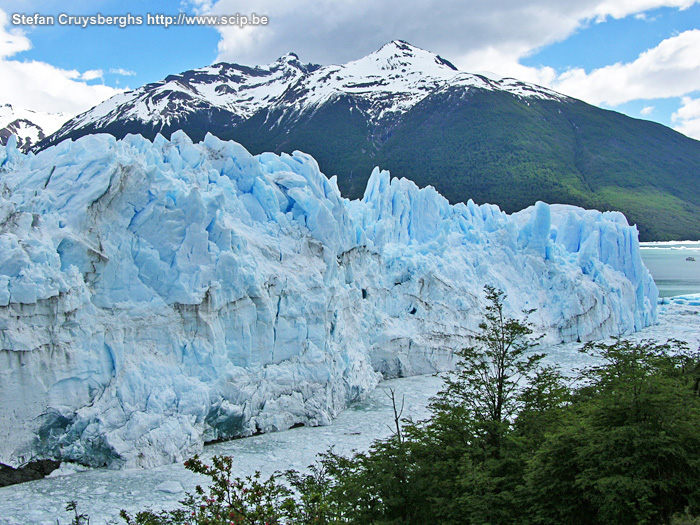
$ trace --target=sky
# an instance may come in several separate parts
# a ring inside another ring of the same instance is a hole
[[[0,102],[38,111],[80,113],[115,94],[173,74],[221,61],[251,65],[268,64],[287,52],[295,52],[304,63],[337,64],[363,57],[390,41],[400,39],[443,56],[464,71],[511,77],[539,84],[596,105],[666,125],[700,140],[700,0],[422,0],[111,0],[0,0]],[[160,15],[177,17],[180,12],[192,15],[267,17],[266,25],[169,25],[147,18]],[[86,28],[66,18],[96,15],[141,17],[141,24],[133,20],[114,25],[88,23]],[[54,25],[26,24],[17,16],[54,16]]]

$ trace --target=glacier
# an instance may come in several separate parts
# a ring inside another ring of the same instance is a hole
[[[340,196],[335,177],[325,177],[312,157],[302,153],[252,155],[241,146],[209,135],[196,145],[181,131],[168,140],[159,135],[151,142],[136,134],[117,140],[106,134],[64,141],[35,155],[19,153],[13,138],[0,151],[0,463],[17,467],[44,457],[108,467],[149,467],[183,460],[201,451],[204,442],[304,425],[325,425],[352,401],[368,396],[381,379],[444,370],[454,365],[454,351],[468,344],[478,327],[484,306],[483,287],[488,284],[504,290],[510,315],[535,308],[530,319],[552,342],[581,341],[633,332],[656,322],[657,288],[640,258],[636,227],[629,225],[623,214],[541,203],[509,216],[493,205],[451,204],[431,187],[423,188],[375,168],[361,200],[350,201]]]

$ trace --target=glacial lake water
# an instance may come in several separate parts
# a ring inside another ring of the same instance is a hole
[[[653,276],[659,290],[660,297],[669,297],[681,295],[700,293],[700,241],[691,241],[687,242],[651,242],[641,243],[641,254],[643,261]]]

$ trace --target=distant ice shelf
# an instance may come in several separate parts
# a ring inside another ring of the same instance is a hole
[[[340,196],[335,177],[325,178],[314,159],[304,153],[251,155],[236,142],[224,142],[210,135],[197,145],[180,131],[168,141],[159,135],[153,142],[132,134],[119,142],[109,135],[93,135],[62,143],[36,154],[22,155],[11,140],[0,152],[0,460],[15,467],[45,457],[113,467],[146,467],[180,461],[200,451],[205,441],[288,428],[297,423],[325,425],[350,402],[366,397],[382,378],[444,370],[454,365],[453,351],[469,343],[481,319],[485,283],[505,290],[509,314],[536,308],[531,320],[554,342],[584,340],[634,332],[656,321],[657,290],[640,257],[636,231],[621,214],[539,203],[510,217],[494,205],[450,204],[431,187],[423,188],[375,168],[362,201],[348,201]]]

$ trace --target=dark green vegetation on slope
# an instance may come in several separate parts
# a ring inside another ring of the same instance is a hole
[[[584,351],[597,357],[596,363],[567,380],[554,368],[541,365],[542,356],[533,353],[530,325],[503,315],[503,293],[487,287],[489,305],[473,346],[460,351],[461,364],[431,404],[431,418],[420,423],[400,422],[400,404],[395,401],[396,431],[392,437],[375,442],[369,452],[346,457],[328,451],[307,475],[292,471],[261,481],[259,474],[242,479],[234,478],[235,465],[231,458],[215,458],[211,467],[196,458],[186,463],[187,468],[211,478],[209,490],[200,487],[175,511],[156,513],[147,510],[132,517],[123,512],[122,516],[130,524],[146,525],[167,524],[350,523],[539,524],[562,523],[580,524],[697,523],[700,512],[700,352],[690,352],[678,343],[659,344],[648,341],[635,344],[625,341],[585,345]]]

